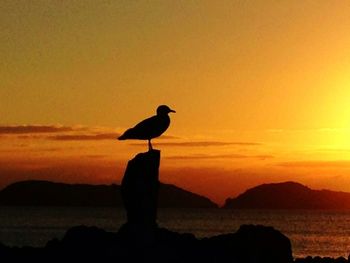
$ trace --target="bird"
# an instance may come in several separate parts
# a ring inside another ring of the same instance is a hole
[[[125,131],[118,139],[119,140],[135,139],[142,140],[148,140],[149,151],[153,150],[151,142],[151,139],[158,137],[166,131],[170,124],[170,118],[168,114],[177,112],[166,105],[160,105],[157,109],[155,115],[142,121],[133,127]]]

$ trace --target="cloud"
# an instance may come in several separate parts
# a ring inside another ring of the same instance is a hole
[[[81,134],[67,135],[63,135],[49,136],[48,139],[59,141],[84,141],[103,140],[116,140],[119,136],[119,134],[115,133],[102,133],[100,134]]]
[[[341,167],[346,168],[350,168],[350,160],[336,160],[334,161],[303,161],[285,162],[277,163],[278,166],[280,166],[288,168],[311,168],[309,167],[316,168],[337,168]]]
[[[83,141],[106,140],[116,140],[121,134],[115,130],[117,129],[110,127],[96,127],[72,126],[50,125],[36,125],[6,125],[0,126],[0,139],[6,139],[12,135],[17,135],[17,139],[39,139],[61,141]],[[170,135],[164,135],[159,138],[160,139],[170,140],[175,139],[179,139],[181,138],[176,136]]]
[[[21,148],[4,149],[0,150],[0,153],[15,153],[22,152],[20,153],[28,152],[32,153],[37,152],[39,153],[44,152],[54,152],[65,151],[63,150],[65,149],[56,147],[44,148],[28,148],[28,146],[18,146]]]
[[[166,157],[167,159],[184,160],[203,159],[245,159],[249,158],[256,159],[264,160],[266,159],[273,158],[273,156],[271,155],[248,155],[236,154],[216,155],[197,154],[197,155],[187,155],[172,156]]]
[[[86,155],[85,157],[93,159],[99,159],[107,157],[109,155],[97,154],[94,154],[90,155]]]
[[[7,135],[17,135],[17,139],[42,139],[60,141],[71,141],[104,140],[116,140],[120,134],[116,132],[112,132],[112,128],[105,128],[105,132],[94,132],[94,128],[83,127],[75,128],[77,127],[64,126],[46,125],[48,126],[38,125],[20,125],[18,126],[0,126],[0,138],[8,138]]]
[[[256,146],[261,145],[261,143],[251,142],[229,142],[211,141],[198,141],[194,142],[165,142],[155,143],[155,145],[160,146],[165,146],[184,147],[201,147],[220,146],[228,146],[232,145],[239,146]],[[131,145],[139,146],[144,144],[139,144],[137,143]]]
[[[158,138],[156,139],[181,139],[181,137],[174,136],[170,135],[163,135]]]
[[[20,125],[18,126],[0,126],[0,134],[10,135],[15,134],[23,134],[42,133],[49,133],[68,132],[76,130],[72,127],[65,126],[45,125]]]

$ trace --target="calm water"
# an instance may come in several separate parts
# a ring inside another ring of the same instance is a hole
[[[211,236],[235,231],[243,224],[261,224],[274,227],[289,237],[292,242],[294,257],[310,255],[330,256],[335,257],[342,256],[347,257],[350,251],[350,211],[289,211],[251,210],[237,211],[209,209],[164,209],[159,211],[159,225],[180,232],[192,232],[198,237]],[[41,246],[54,237],[61,238],[69,227],[79,225],[94,225],[110,231],[116,231],[125,220],[125,214],[122,209],[108,208],[83,208],[25,207],[21,208],[7,207],[0,207],[0,241],[9,245],[24,246],[22,245]]]

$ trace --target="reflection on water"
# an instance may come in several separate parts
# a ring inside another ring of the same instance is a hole
[[[331,256],[335,257],[342,256],[347,257],[350,251],[350,211],[284,211],[258,210],[228,210],[206,209],[161,209],[158,216],[159,225],[180,232],[192,232],[198,237],[211,236],[223,233],[234,232],[243,224],[260,224],[275,227],[291,239],[293,248],[293,255],[297,257],[309,255]],[[25,245],[42,246],[49,240],[55,237],[61,238],[69,227],[79,225],[93,225],[103,228],[108,231],[116,231],[125,221],[125,214],[122,208],[77,208],[55,207],[0,207],[0,241],[9,245],[21,246]]]

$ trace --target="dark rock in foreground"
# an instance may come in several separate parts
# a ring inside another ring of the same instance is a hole
[[[318,257],[320,256],[313,257],[309,256],[305,258],[299,258],[295,260],[295,263],[348,263],[349,261],[342,257],[337,258],[323,257]]]
[[[290,240],[278,231],[270,227],[247,225],[242,226],[236,233],[220,235],[208,238],[198,239],[192,234],[181,234],[162,228],[155,228],[155,239],[154,243],[145,244],[140,236],[132,232],[134,229],[125,224],[117,233],[107,232],[99,228],[80,226],[69,229],[62,240],[53,239],[43,248],[32,248],[28,247],[18,248],[11,248],[0,245],[0,259],[7,259],[13,261],[23,261],[59,262],[72,261],[81,262],[85,261],[106,262],[218,262],[261,263],[287,263],[293,261]]]

